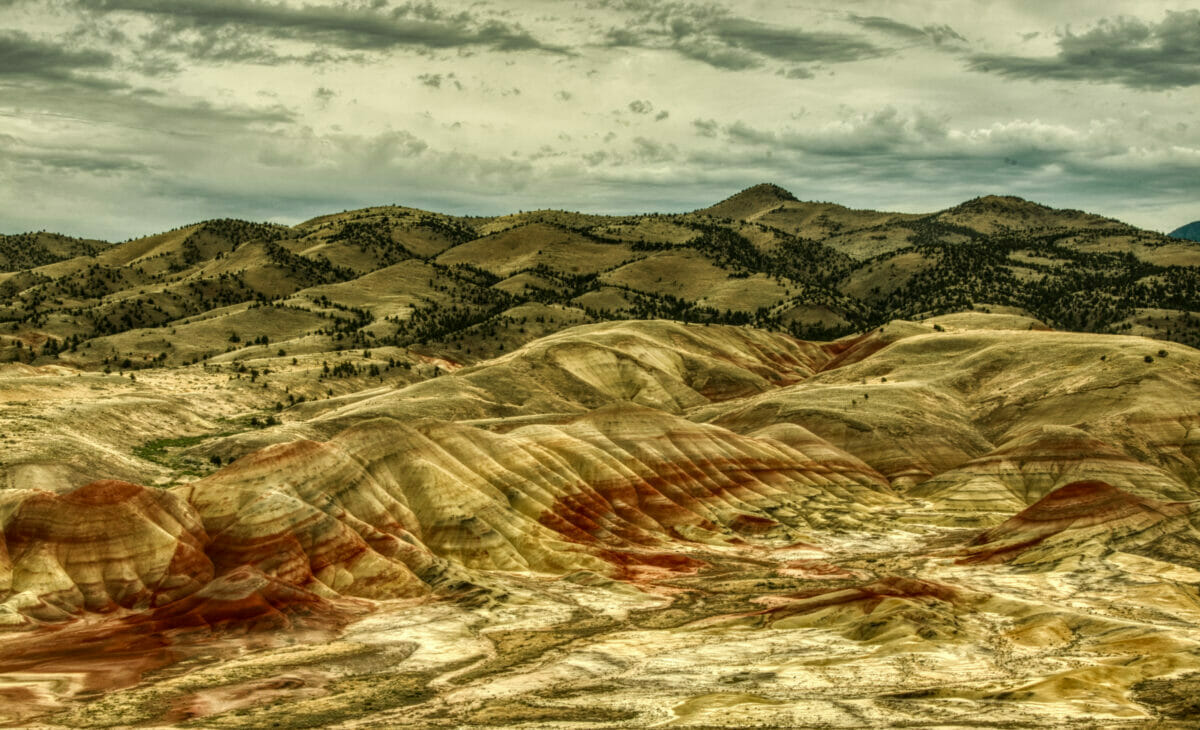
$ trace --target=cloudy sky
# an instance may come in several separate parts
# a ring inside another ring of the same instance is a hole
[[[1185,3],[1144,0],[857,0],[702,2],[635,0],[488,0],[437,2],[425,0],[0,0],[0,233],[45,229],[115,241],[217,216],[293,223],[324,212],[393,202],[455,213],[490,214],[543,207],[604,212],[677,211],[703,207],[756,182],[774,181],[804,198],[889,210],[932,211],[987,193],[1015,194],[1049,204],[1104,213],[1153,230],[1168,230],[1200,217],[1200,9]]]

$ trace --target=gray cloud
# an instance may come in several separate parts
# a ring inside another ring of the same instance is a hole
[[[712,138],[716,137],[719,130],[719,125],[714,119],[695,119],[692,123],[700,136]]]
[[[730,46],[762,55],[773,59],[794,62],[824,62],[833,63],[846,62],[881,56],[886,52],[862,38],[846,34],[808,31],[795,28],[776,27],[757,22],[735,18],[721,20],[713,24],[712,32],[720,40]]]
[[[809,69],[802,67],[794,67],[784,70],[780,70],[777,74],[789,79],[810,79],[815,77],[814,72]]]
[[[606,33],[606,44],[615,47],[639,47],[669,49],[717,68],[728,70],[746,70],[760,67],[770,60],[798,63],[841,63],[884,56],[888,51],[860,36],[770,24],[736,16],[726,9],[715,5],[699,5],[684,3],[652,3],[639,0],[601,2],[604,6],[632,12],[634,16],[626,26],[613,28]]]
[[[113,60],[112,54],[106,52],[90,50],[69,50],[61,46],[37,40],[21,31],[0,31],[0,74],[7,75],[38,73],[48,70],[62,71],[66,70],[106,68],[111,67]]]
[[[479,21],[465,13],[445,15],[429,3],[410,3],[387,14],[374,7],[304,5],[299,7],[256,0],[190,0],[186,3],[173,0],[78,0],[83,7],[99,12],[130,12],[157,18],[173,29],[234,28],[280,39],[307,41],[354,51],[386,50],[401,47],[440,49],[479,46],[501,51],[561,51],[561,49],[544,44],[519,27],[495,20]]]
[[[148,168],[130,152],[121,150],[81,149],[77,147],[52,144],[37,144],[18,136],[5,134],[0,136],[0,140],[3,144],[0,153],[0,169],[7,167],[10,172],[19,169],[32,173],[59,175],[64,173],[106,176],[130,172],[142,172]]]
[[[540,178],[531,161],[499,155],[482,155],[445,145],[436,147],[411,132],[400,130],[364,135],[338,133],[318,134],[310,130],[280,136],[267,129],[243,128],[220,136],[220,154],[213,155],[214,135],[177,134],[166,130],[147,130],[133,150],[119,141],[109,148],[75,152],[65,145],[37,146],[0,134],[0,200],[22,197],[38,204],[5,210],[0,222],[0,232],[45,228],[48,220],[56,221],[55,230],[114,239],[172,228],[187,221],[224,217],[297,221],[336,209],[358,207],[364,200],[400,202],[435,209],[452,206],[463,211],[503,210],[521,190]]]
[[[1083,132],[1068,127],[1032,121],[1018,121],[971,129],[954,128],[947,120],[919,111],[908,112],[889,106],[873,112],[859,114],[840,121],[813,128],[766,129],[738,121],[721,129],[728,140],[737,144],[763,146],[816,158],[835,158],[858,165],[869,159],[872,165],[882,165],[885,161],[898,162],[989,159],[1004,164],[1018,163],[1032,168],[1061,162],[1065,156],[1084,155],[1092,159],[1117,156],[1129,151],[1129,145],[1115,140],[1112,129],[1097,128]]]
[[[677,150],[675,146],[659,142],[643,137],[635,137],[633,141],[634,147],[633,153],[635,157],[644,162],[658,163],[672,161],[677,157]]]
[[[730,46],[726,44],[706,38],[701,37],[680,39],[674,43],[674,49],[685,56],[704,63],[716,68],[734,71],[739,71],[758,68],[763,65],[762,59],[755,55],[742,49]]]
[[[298,112],[278,105],[255,107],[184,97],[168,97],[162,94],[131,91],[113,93],[108,89],[74,88],[69,97],[64,97],[61,88],[48,84],[9,87],[4,91],[4,101],[22,110],[23,114],[46,115],[56,118],[75,120],[80,124],[115,130],[115,134],[127,135],[132,146],[143,145],[147,134],[151,132],[179,140],[197,138],[218,141],[225,137],[262,129],[271,130],[296,122]]]
[[[642,115],[651,113],[654,108],[653,104],[647,100],[634,100],[629,103],[628,107],[633,113]]]
[[[1157,25],[1133,18],[1106,19],[1082,34],[1065,33],[1058,40],[1058,53],[1050,57],[1032,57],[1008,55],[975,55],[970,58],[969,69],[976,71],[998,74],[1006,77],[1040,80],[1103,82],[1120,84],[1133,89],[1154,90],[1200,85],[1200,9],[1168,13]]]
[[[913,42],[929,42],[936,46],[949,45],[965,45],[967,42],[965,38],[951,27],[945,24],[931,24],[919,28],[889,18],[877,16],[861,16],[854,14],[849,14],[849,20],[862,27]]]
[[[1119,197],[1146,199],[1179,194],[1185,190],[1200,192],[1200,139],[1181,140],[1174,125],[1149,123],[1135,138],[1114,119],[1079,129],[1032,120],[1001,121],[978,127],[953,125],[949,120],[888,107],[815,128],[765,128],[738,121],[720,128],[726,147],[705,153],[704,167],[736,167],[738,160],[752,160],[756,166],[788,175],[788,170],[803,169],[829,180],[848,175],[871,189],[934,184],[940,179],[953,186],[990,185],[990,190],[1037,190],[1040,195],[1089,194],[1104,198]]]
[[[182,56],[189,60],[223,64],[236,63],[247,63],[263,65],[279,65],[305,61],[304,57],[288,54],[281,54],[261,38],[256,38],[233,27],[185,28],[170,27],[163,25],[140,37],[142,48],[138,57],[152,56],[151,62],[141,64],[140,70],[151,75],[178,73],[183,68],[177,56]],[[327,58],[311,58],[312,63],[323,63]]]
[[[110,157],[92,154],[73,154],[68,152],[52,153],[41,152],[34,156],[22,156],[21,160],[31,165],[48,169],[53,172],[86,173],[100,175],[108,175],[116,173],[141,172],[147,169],[144,164],[125,156],[116,156]]]
[[[428,87],[436,89],[441,89],[444,83],[451,85],[461,91],[463,87],[462,83],[458,80],[455,73],[451,72],[446,74],[436,73],[425,73],[421,74],[416,77],[419,82]]]
[[[87,49],[71,49],[59,44],[40,40],[20,31],[0,31],[0,80],[36,80],[75,85],[99,89],[112,89],[124,87],[122,83],[82,73],[109,70],[114,66],[115,58],[110,52]]]

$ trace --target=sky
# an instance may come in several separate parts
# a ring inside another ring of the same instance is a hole
[[[430,2],[426,0],[0,0],[0,233],[43,230],[118,241],[220,216],[294,223],[328,212],[392,203],[457,214],[488,215],[543,208],[611,213],[672,212],[702,208],[761,181],[782,185],[800,198],[874,209],[930,213],[983,194],[1007,194],[1111,216],[1151,230],[1168,231],[1200,217],[1200,10],[1193,4],[1147,0],[879,0],[683,2],[640,0]]]

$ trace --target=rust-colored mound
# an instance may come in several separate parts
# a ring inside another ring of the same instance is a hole
[[[192,595],[156,610],[132,622],[154,631],[169,631],[178,629],[247,630],[261,630],[293,627],[297,622],[310,627],[333,627],[342,623],[343,611],[332,602],[308,590],[286,583],[247,566],[243,566],[220,576]]]
[[[830,360],[822,365],[822,370],[831,370],[862,361],[891,344],[894,339],[886,337],[881,330],[873,330],[863,334],[849,336],[827,344],[824,349],[830,356]]]
[[[1136,496],[1171,501],[1195,498],[1195,490],[1184,480],[1159,467],[1136,460],[1116,446],[1074,426],[1042,425],[1037,427],[1019,430],[1013,437],[990,452],[934,477],[908,491],[909,495],[927,499],[938,509],[954,513],[964,520],[984,518],[990,514],[1010,514],[1033,504],[1057,488],[1079,482],[1104,482]]]
[[[11,571],[8,581],[0,581],[0,597],[10,610],[35,619],[53,620],[83,611],[108,612],[121,608],[140,610],[158,607],[194,593],[210,581],[215,570],[205,552],[210,539],[193,507],[172,493],[117,481],[96,481],[64,494],[35,491],[19,493],[17,502],[0,525]]]
[[[429,587],[412,572],[426,573],[434,569],[436,560],[410,531],[417,525],[408,508],[391,495],[367,472],[362,462],[371,458],[366,452],[356,456],[332,445],[305,440],[262,449],[209,478],[180,489],[180,494],[196,507],[213,539],[209,552],[219,571],[249,566],[286,584],[328,595],[338,594],[371,598],[410,596],[426,593]]]
[[[334,603],[249,568],[241,568],[221,576],[191,596],[150,611],[125,616],[44,626],[28,633],[17,634],[0,643],[0,675],[18,673],[29,676],[70,675],[80,677],[80,691],[111,690],[136,683],[145,674],[196,653],[211,653],[214,632],[226,637],[231,632],[267,632],[284,629],[324,632],[342,627],[356,608],[344,602]]]
[[[1131,495],[1104,482],[1094,481],[1082,481],[1069,484],[1056,490],[1001,525],[984,533],[972,544],[988,544],[1012,535],[1028,533],[1051,534],[1070,529],[1077,529],[1143,515],[1164,516],[1173,509],[1170,505]]]
[[[664,540],[726,540],[731,533],[750,535],[786,534],[785,526],[834,526],[840,519],[848,527],[862,516],[856,512],[864,505],[886,504],[892,496],[881,476],[848,455],[840,454],[823,442],[793,447],[774,439],[747,438],[713,426],[697,424],[634,406],[608,407],[564,426],[523,429],[512,434],[528,437],[563,463],[574,463],[579,481],[565,489],[538,519],[571,540],[620,546],[657,544]],[[823,502],[841,507],[825,510],[815,508]],[[816,458],[800,448],[812,449]]]
[[[960,631],[957,615],[971,612],[978,601],[986,599],[985,595],[940,582],[904,576],[886,575],[871,581],[854,586],[767,598],[768,608],[746,617],[774,628],[818,628],[836,632],[847,639],[880,644],[954,638]]]
[[[764,612],[778,618],[790,615],[812,612],[835,606],[855,605],[865,614],[872,614],[884,600],[891,598],[922,603],[928,602],[961,603],[964,599],[961,590],[950,585],[933,581],[900,576],[884,576],[874,581],[850,588],[791,595],[788,602],[768,609]]]
[[[1157,505],[1150,500],[1139,498],[1124,492],[1106,483],[1097,481],[1082,481],[1069,484],[1053,492],[1016,516],[1013,525],[1038,526],[1052,526],[1057,531],[1078,527],[1083,527],[1119,519],[1150,509],[1155,509]],[[998,529],[992,532],[1004,532]]]
[[[1099,528],[1110,531],[1121,530],[1144,530],[1166,519],[1186,514],[1189,507],[1180,503],[1166,503],[1132,495],[1101,481],[1080,481],[1063,486],[1003,523],[979,535],[969,546],[970,554],[961,562],[980,562],[1003,561],[1054,536],[1071,531]]]

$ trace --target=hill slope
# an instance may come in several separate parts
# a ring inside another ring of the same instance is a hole
[[[50,233],[41,232],[15,235],[0,235],[0,272],[10,272],[33,268],[82,256],[92,256],[105,248],[107,244],[97,241],[87,241]]]
[[[1178,238],[1193,241],[1200,241],[1200,221],[1196,221],[1185,225],[1167,234],[1174,238]]]
[[[801,201],[778,186],[763,184],[745,190],[716,205],[686,214],[615,216],[540,211],[490,218],[453,217],[395,205],[318,217],[294,227],[226,220],[208,221],[112,246],[44,233],[0,239],[0,359],[37,364],[60,361],[92,370],[161,361],[176,364],[214,358],[266,339],[288,353],[395,347],[464,364],[495,356],[565,326],[608,320],[658,318],[754,326],[817,340],[862,331],[897,318],[915,319],[967,309],[1022,312],[1059,329],[1149,336],[1200,345],[1200,245],[1140,230],[1097,215],[1051,208],[1012,197],[987,196],[932,214],[883,213]],[[263,304],[293,312],[293,324],[280,328],[277,317],[263,317]]]

